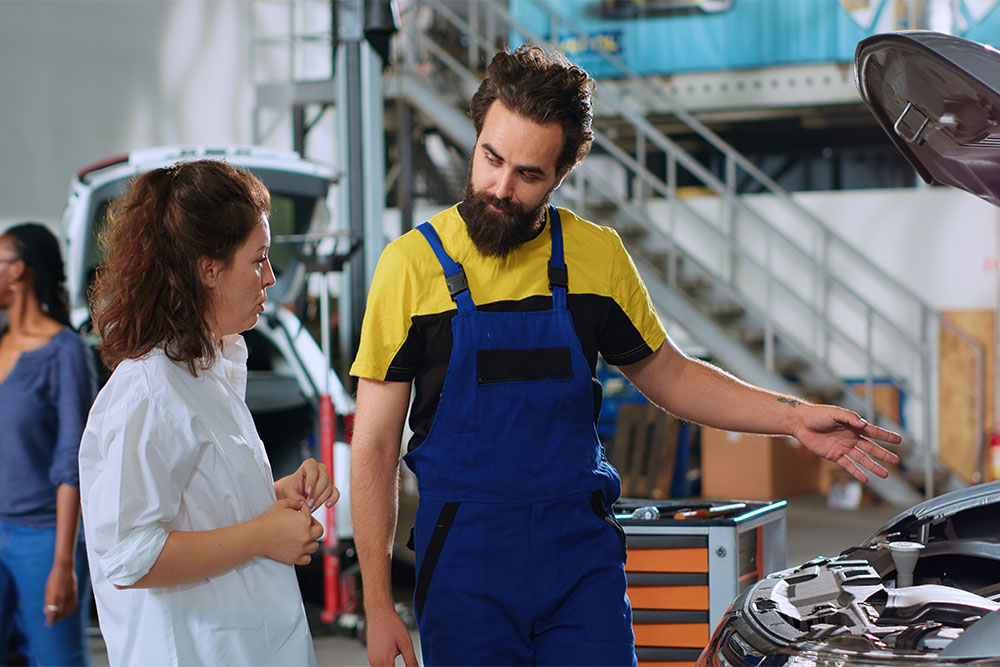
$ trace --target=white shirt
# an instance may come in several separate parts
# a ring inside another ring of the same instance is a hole
[[[120,590],[113,587],[132,585],[146,574],[157,559],[171,530],[201,531],[243,523],[260,515],[275,502],[272,472],[245,401],[247,350],[241,336],[228,336],[214,367],[192,376],[186,364],[172,362],[159,347],[141,359],[123,361],[94,401],[80,447],[80,484],[83,521],[100,624],[112,665],[315,665],[315,655],[293,566],[257,557],[217,576],[177,587]]]

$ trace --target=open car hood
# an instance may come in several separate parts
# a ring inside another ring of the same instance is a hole
[[[931,31],[903,31],[870,36],[859,43],[855,55],[855,79],[862,98],[896,146],[926,182],[953,186],[970,192],[996,205],[1000,205],[1000,52],[990,46]]]
[[[888,540],[926,541],[927,534],[932,528],[964,514],[970,519],[975,516],[989,522],[1000,512],[1000,480],[976,485],[937,496],[915,505],[895,516],[863,543],[864,547]]]

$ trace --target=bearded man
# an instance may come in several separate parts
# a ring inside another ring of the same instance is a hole
[[[463,201],[394,241],[384,250],[371,285],[359,351],[350,373],[359,378],[350,483],[355,540],[361,563],[371,665],[390,665],[400,653],[408,666],[417,664],[409,635],[393,606],[389,572],[396,518],[400,443],[407,410],[412,431],[404,461],[417,474],[420,496],[413,536],[418,572],[414,596],[424,665],[634,665],[636,661],[624,570],[625,536],[612,511],[621,484],[595,433],[602,392],[594,377],[598,353],[618,368],[653,402],[679,417],[721,429],[792,435],[817,454],[838,462],[864,482],[860,465],[883,477],[887,474],[877,460],[898,460],[870,439],[898,442],[900,438],[839,407],[815,405],[746,384],[713,366],[684,355],[667,336],[631,259],[614,231],[547,204],[553,191],[591,148],[591,78],[560,55],[526,46],[495,55],[470,107],[477,133]]]

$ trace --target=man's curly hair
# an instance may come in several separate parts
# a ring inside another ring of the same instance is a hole
[[[562,127],[564,142],[555,167],[558,173],[566,173],[588,154],[593,143],[592,120],[592,93],[595,83],[586,71],[574,65],[561,53],[545,51],[538,46],[527,44],[512,52],[502,51],[496,54],[487,68],[486,76],[472,99],[470,110],[477,134],[481,131],[487,111],[495,101],[499,101],[510,110],[538,124],[558,123]]]

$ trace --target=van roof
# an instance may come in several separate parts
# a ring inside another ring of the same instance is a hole
[[[144,148],[106,158],[86,166],[76,173],[76,180],[89,184],[97,180],[99,175],[107,173],[113,178],[120,178],[123,171],[130,174],[139,173],[185,160],[218,159],[243,167],[272,168],[310,174],[332,181],[336,180],[332,168],[291,151],[256,146],[227,144],[223,145],[185,144]]]

